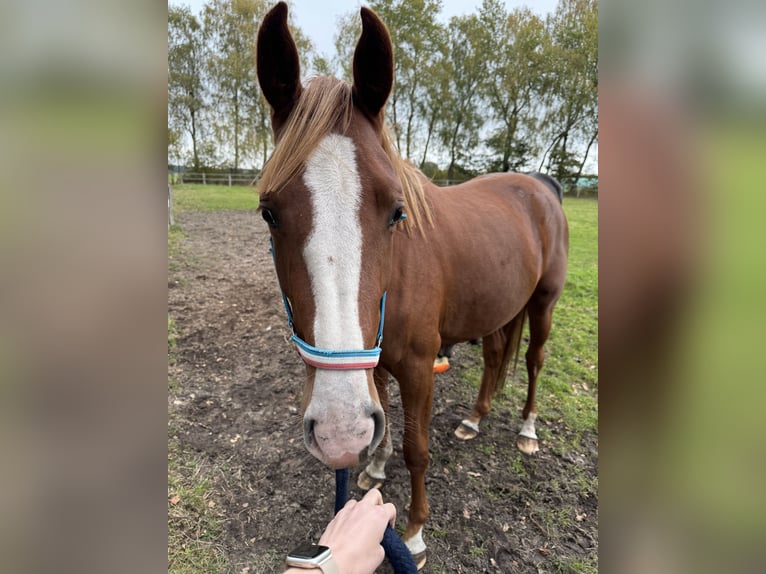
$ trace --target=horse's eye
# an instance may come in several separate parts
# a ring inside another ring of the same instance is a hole
[[[389,224],[391,226],[403,220],[407,217],[403,211],[403,207],[398,206],[392,214]]]
[[[270,209],[264,208],[261,211],[262,216],[269,226],[273,227],[277,227],[277,220],[275,215]]]

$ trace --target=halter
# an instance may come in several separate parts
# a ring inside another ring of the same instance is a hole
[[[292,333],[290,338],[296,346],[297,351],[305,363],[318,369],[335,370],[362,370],[375,368],[378,364],[382,346],[386,296],[386,291],[382,295],[380,303],[380,320],[374,349],[350,350],[330,350],[312,346],[299,337],[295,332],[293,316],[290,304],[280,285],[280,291],[285,309],[289,327]],[[274,245],[271,237],[269,249],[276,268]]]

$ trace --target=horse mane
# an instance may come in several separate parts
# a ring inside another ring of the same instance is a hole
[[[258,183],[259,195],[263,198],[280,192],[288,182],[303,169],[307,160],[323,138],[337,129],[343,134],[347,131],[353,111],[352,86],[334,77],[316,76],[308,80],[282,131],[271,156],[265,165]],[[380,144],[394,167],[401,185],[408,217],[404,222],[408,231],[413,228],[423,233],[423,222],[433,225],[431,211],[425,198],[423,183],[425,176],[412,164],[402,158],[397,151],[388,127],[383,127]]]
[[[563,203],[563,188],[561,184],[558,180],[551,176],[547,174],[538,172],[528,172],[528,175],[544,183],[556,196],[559,202],[559,203]]]

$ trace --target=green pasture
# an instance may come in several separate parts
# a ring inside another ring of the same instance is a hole
[[[598,201],[591,199],[564,198],[564,208],[569,222],[570,244],[567,280],[564,291],[555,309],[551,334],[546,347],[546,361],[541,374],[538,389],[538,410],[544,418],[557,411],[565,421],[565,425],[572,431],[573,447],[577,446],[580,437],[584,431],[597,432],[598,412],[597,408],[598,396]]]
[[[176,213],[187,211],[224,211],[233,210],[238,211],[256,209],[258,205],[258,195],[255,187],[190,184],[173,185],[174,204]]]

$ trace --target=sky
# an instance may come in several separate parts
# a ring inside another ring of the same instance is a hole
[[[329,58],[334,54],[334,38],[338,16],[354,11],[358,11],[360,7],[368,3],[357,0],[334,0],[330,2],[317,0],[290,0],[291,13],[296,23],[313,42],[319,53]],[[450,17],[476,12],[481,4],[481,0],[442,0],[442,10],[439,18],[446,22]],[[558,0],[506,0],[505,4],[510,9],[520,6],[527,6],[535,13],[543,15],[554,11]],[[193,13],[199,14],[206,0],[169,0],[168,5],[186,5],[191,7]]]

